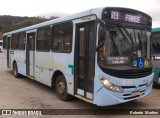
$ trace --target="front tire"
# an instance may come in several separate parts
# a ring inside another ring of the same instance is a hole
[[[13,72],[15,77],[18,78],[20,77],[20,74],[18,72],[18,67],[16,61],[13,65]]]
[[[67,84],[65,79],[63,75],[59,75],[56,80],[56,84],[55,89],[56,87],[56,93],[59,99],[65,101],[67,101],[71,99],[71,94],[70,96],[67,92]]]

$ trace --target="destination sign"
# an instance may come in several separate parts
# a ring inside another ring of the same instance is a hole
[[[145,24],[151,26],[151,24],[152,20],[150,16],[146,15],[146,14],[139,11],[134,10],[130,9],[116,8],[107,8],[103,10],[102,19],[103,20],[112,24],[113,24],[120,21],[125,22],[132,23],[141,24]],[[113,21],[110,21],[111,20]]]
[[[127,22],[141,23],[141,16],[135,15],[130,14],[126,13],[122,15],[120,12],[116,11],[111,11],[111,19],[120,20],[129,21]]]
[[[141,23],[141,18],[142,17],[133,15],[127,14],[126,13],[125,20],[126,21],[138,23]]]

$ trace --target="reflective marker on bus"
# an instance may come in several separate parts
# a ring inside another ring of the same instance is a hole
[[[38,24],[13,31],[3,34],[3,62],[9,68],[13,69],[14,75],[17,79],[21,75],[23,75],[47,85],[51,87],[55,87],[58,98],[62,100],[69,100],[73,96],[99,106],[106,106],[118,104],[141,98],[149,94],[152,88],[153,80],[152,63],[151,65],[150,39],[152,23],[152,20],[150,16],[142,12],[136,10],[125,8],[108,7],[104,8],[95,8],[69,16],[59,18]]]

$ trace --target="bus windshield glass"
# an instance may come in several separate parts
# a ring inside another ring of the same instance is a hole
[[[100,23],[99,28],[98,41],[99,39],[97,50],[99,51],[98,56],[98,60],[100,67],[101,67],[106,70],[107,69],[118,70],[122,71],[125,70],[130,70],[146,68],[147,69],[152,68],[151,63],[151,56],[150,41],[152,21],[151,17],[146,14],[136,10],[119,8],[106,8],[103,10],[102,17],[102,21]],[[109,70],[105,71],[108,72]]]
[[[130,28],[126,28],[122,26],[108,26],[102,27],[100,26],[99,30],[99,44],[102,45],[99,49],[99,60],[98,60],[100,65],[106,68],[119,69],[124,70],[128,69],[132,69],[136,67],[137,67],[138,60],[137,60],[139,56],[139,58],[143,58],[143,61],[147,60],[147,63],[150,61],[150,54],[148,49],[150,49],[150,38],[151,32],[144,30],[134,29]],[[117,68],[119,67],[114,65],[119,65],[120,68]],[[100,32],[105,32],[104,34],[100,33]],[[147,64],[148,68],[149,64]]]

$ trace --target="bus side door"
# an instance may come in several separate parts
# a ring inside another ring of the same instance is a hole
[[[86,98],[93,99],[93,87],[94,83],[95,65],[95,32],[96,34],[95,22],[91,22],[87,23],[79,24],[76,26],[76,36],[75,53],[75,85],[76,85],[75,89],[75,93],[82,96]]]
[[[26,65],[27,75],[28,75],[34,78],[35,77],[34,74],[35,58],[35,39],[36,33],[34,32],[29,32],[31,33],[27,33],[27,42],[26,57]]]

